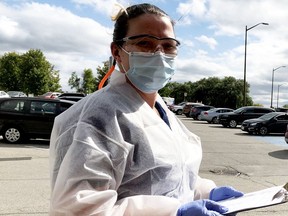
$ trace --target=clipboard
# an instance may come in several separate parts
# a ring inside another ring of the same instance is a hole
[[[244,194],[242,197],[227,199],[228,200],[219,201],[218,203],[226,207],[230,210],[223,215],[228,215],[232,213],[238,213],[236,212],[246,211],[254,209],[266,207],[283,203],[288,202],[288,183],[284,184],[286,185],[272,187],[265,189],[249,193]]]

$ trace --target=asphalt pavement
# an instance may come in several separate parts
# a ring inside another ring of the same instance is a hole
[[[220,125],[215,125],[200,121],[195,121],[184,116],[178,116],[187,127],[201,138],[203,149],[203,159],[200,171],[200,176],[214,180],[217,185],[230,185],[246,193],[282,184],[288,182],[288,146],[284,141],[283,136],[276,135],[264,137],[249,135],[243,132],[238,128],[234,129],[224,128]],[[50,190],[49,179],[49,142],[46,140],[33,140],[26,144],[11,145],[5,144],[0,139],[0,215],[15,216],[24,216],[29,215],[38,216],[48,215]],[[238,216],[260,216],[273,215],[282,216],[287,215],[288,209],[288,203],[239,213]]]

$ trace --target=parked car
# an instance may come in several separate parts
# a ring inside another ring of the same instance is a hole
[[[227,113],[218,115],[218,119],[219,123],[223,125],[223,127],[227,127],[234,128],[238,125],[240,124],[241,125],[243,121],[248,119],[257,118],[267,113],[271,112],[275,112],[275,110],[271,108],[267,108],[254,106],[245,106],[247,107],[242,107],[232,112]]]
[[[64,100],[54,99],[49,99],[33,97],[22,97],[20,98],[4,98],[0,99],[0,134],[3,138],[5,142],[12,143],[18,143],[26,139],[33,138],[50,138],[51,133],[55,117],[59,114],[66,110],[77,102]]]
[[[20,91],[8,91],[7,94],[11,97],[27,97],[27,96],[24,92]]]
[[[0,98],[9,98],[10,96],[4,91],[0,91]]]
[[[275,111],[280,112],[288,112],[288,108],[277,107],[276,109],[275,107]]]
[[[76,102],[80,100],[84,97],[85,97],[85,94],[83,93],[63,93],[59,95],[58,98],[61,99],[76,101]]]
[[[215,109],[211,109],[206,111],[202,111],[199,116],[199,120],[206,121],[209,123],[217,124],[219,123],[217,118],[218,116],[218,115],[229,112],[233,112],[235,110],[228,108],[213,108]]]
[[[56,98],[60,95],[62,94],[59,92],[48,92],[44,94],[39,96],[39,97],[50,98]]]
[[[198,118],[201,112],[204,111],[205,111],[215,108],[215,107],[207,105],[203,105],[201,106],[195,106],[192,108],[191,108],[189,116],[193,118],[194,120],[198,120]]]
[[[174,105],[174,104],[169,107],[169,109],[173,112],[178,115],[182,115],[183,111],[183,108],[187,102],[182,102],[176,105]]]
[[[282,112],[272,112],[264,115],[258,118],[250,119],[243,121],[242,125],[241,126],[241,130],[244,131],[248,132],[249,134],[253,134],[253,133],[262,135],[266,135],[270,133],[280,133],[284,134],[286,130],[288,122],[288,113]]]
[[[190,112],[192,107],[193,108],[195,106],[203,106],[204,104],[196,102],[197,103],[193,102],[187,102],[183,108],[183,113],[186,117],[190,117]]]
[[[288,145],[288,123],[287,125],[285,135],[285,140]]]

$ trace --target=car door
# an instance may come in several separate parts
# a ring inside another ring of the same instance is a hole
[[[54,121],[54,119],[57,114],[57,101],[46,101],[32,100],[30,104],[29,117],[31,118],[30,120],[30,124],[26,126],[29,128],[30,133],[35,134],[40,134],[45,135],[49,137],[51,133]]]
[[[255,118],[259,117],[258,116],[255,112],[255,109],[253,108],[248,108],[244,110],[243,111],[241,114],[241,118],[239,115],[240,119],[239,117],[239,123],[241,123],[245,120]]]
[[[27,117],[25,111],[25,104],[26,106],[25,100],[19,99],[9,99],[2,101],[2,103],[0,105],[0,124],[3,128],[7,126],[8,125],[10,125],[22,127],[23,123],[26,119]]]
[[[281,114],[274,118],[275,120],[273,124],[273,125],[270,126],[270,132],[279,133],[285,133],[288,122],[288,115],[286,114]]]

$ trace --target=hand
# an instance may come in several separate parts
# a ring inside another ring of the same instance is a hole
[[[209,197],[209,199],[215,201],[219,201],[227,199],[233,197],[240,197],[244,195],[243,193],[237,190],[232,187],[228,186],[224,186],[222,187],[217,187],[211,190]]]
[[[228,211],[228,208],[225,207],[211,200],[198,200],[183,205],[179,208],[177,212],[177,216],[222,216],[220,215]]]

